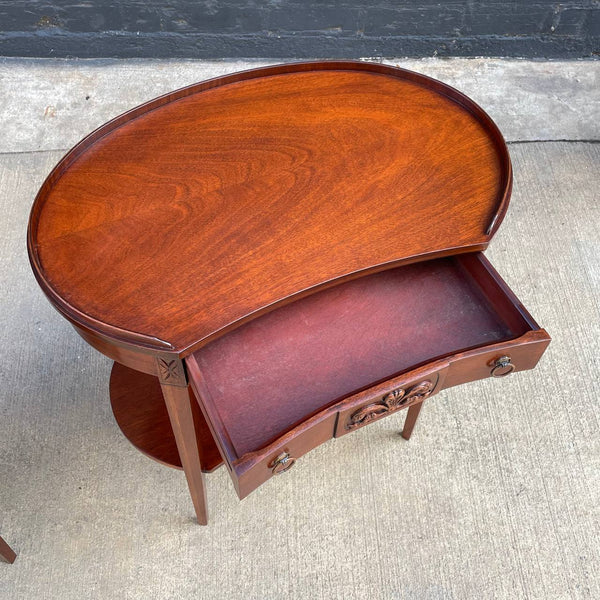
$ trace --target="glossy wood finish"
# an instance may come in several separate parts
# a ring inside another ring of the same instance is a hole
[[[158,378],[145,374],[115,363],[111,372],[110,385],[110,396],[112,408],[117,422],[124,434],[133,445],[148,456],[164,464],[177,468],[182,468],[181,460]],[[209,473],[222,464],[221,456],[192,391],[188,388],[203,471]]]
[[[142,451],[164,463],[183,467],[199,523],[208,522],[203,472],[225,463],[241,499],[321,443],[408,408],[402,435],[409,439],[424,401],[444,388],[495,374],[533,368],[550,340],[482,255],[508,207],[513,176],[503,137],[484,111],[455,89],[420,75],[384,65],[334,61],[284,65],[235,74],[178,90],[130,111],[98,129],[69,152],[48,177],[34,203],[28,229],[28,250],[34,274],[49,299],[88,343],[117,362],[110,382],[114,413],[126,436]]]
[[[449,358],[449,366],[445,381],[446,388],[481,379],[492,377],[492,370],[497,360],[504,355],[509,355],[515,367],[514,372],[531,369],[535,367],[550,342],[550,337],[544,329],[538,329],[526,333],[515,340],[511,340],[478,348],[474,351],[461,352]]]
[[[241,498],[272,476],[269,467],[283,451],[297,458],[328,438],[339,436],[428,398],[443,388],[491,375],[496,360],[508,354],[516,371],[533,368],[549,342],[549,336],[533,320],[480,252],[404,266],[345,283],[302,299],[264,315],[196,351],[186,360],[190,379]],[[412,411],[406,421],[405,437],[409,437],[419,412]]]
[[[198,434],[195,427],[194,417],[191,406],[192,400],[187,388],[171,385],[161,384],[163,394],[184,471],[195,510],[198,523],[205,526],[208,521],[208,516],[206,492],[202,467],[201,448],[198,442]]]
[[[7,562],[12,564],[15,560],[17,555],[0,535],[0,558]]]
[[[127,343],[113,340],[86,327],[81,326],[71,322],[74,328],[83,339],[94,348],[114,361],[131,369],[144,373],[157,376],[158,374],[156,356],[165,356],[164,354]]]
[[[401,434],[404,439],[409,440],[411,436],[421,410],[424,404],[424,400],[409,407],[407,413],[403,429]]]
[[[387,268],[394,264],[485,247],[506,211],[511,185],[511,170],[506,147],[496,127],[482,110],[458,91],[420,75],[387,66],[348,62],[327,62],[285,65],[229,76],[180,90],[138,108],[99,129],[68,154],[45,182],[32,209],[29,232],[29,253],[37,279],[56,307],[74,322],[115,341],[184,355],[243,321],[284,302],[348,278]]]

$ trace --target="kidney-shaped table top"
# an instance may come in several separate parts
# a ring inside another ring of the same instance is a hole
[[[506,146],[494,123],[478,106],[456,90],[424,76],[388,66],[354,62],[316,62],[269,67],[218,78],[165,95],[114,119],[82,140],[53,170],[38,194],[31,214],[28,242],[31,261],[40,284],[55,306],[72,321],[115,339],[185,355],[238,324],[291,299],[351,277],[426,258],[485,248],[504,215],[510,194],[511,168]]]

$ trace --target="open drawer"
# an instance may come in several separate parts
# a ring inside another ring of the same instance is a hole
[[[303,298],[261,316],[201,348],[186,359],[190,381],[241,499],[273,475],[288,470],[296,459],[323,442],[428,398],[443,388],[492,375],[499,376],[534,367],[551,339],[542,331],[481,253],[470,253],[398,267],[345,282]]]

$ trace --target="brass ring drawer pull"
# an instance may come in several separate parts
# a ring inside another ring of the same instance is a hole
[[[496,359],[495,364],[491,371],[491,375],[497,378],[506,376],[513,372],[515,368],[511,361],[511,356],[506,355]]]
[[[288,452],[283,452],[275,458],[272,463],[272,474],[280,474],[285,472],[293,466],[296,461],[296,459],[290,456]]]

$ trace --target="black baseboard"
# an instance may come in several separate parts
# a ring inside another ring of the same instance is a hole
[[[449,0],[445,2],[430,0],[323,0],[317,3],[303,0],[169,0],[92,0],[88,2],[73,2],[66,0],[0,0],[0,55],[32,57],[199,58],[326,58],[453,56],[485,56],[543,58],[588,58],[600,55],[600,1],[582,0],[557,2],[546,0]]]
[[[94,33],[41,33],[0,33],[0,56],[12,57],[81,58],[197,58],[201,59],[234,58],[332,58],[453,56],[468,57],[479,56],[496,57],[551,58],[583,58],[598,57],[598,40],[567,37],[558,39],[550,36],[521,37],[493,36],[463,37],[459,38],[407,36],[388,38],[300,35],[263,36],[259,34],[229,35],[160,33],[137,34],[118,32]]]

